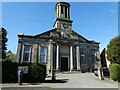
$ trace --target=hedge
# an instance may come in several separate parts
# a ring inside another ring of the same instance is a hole
[[[115,81],[120,81],[120,64],[111,64],[109,69],[110,73],[110,77]]]
[[[31,83],[38,82],[43,82],[45,80],[46,76],[46,66],[41,64],[35,63],[16,63],[6,60],[8,61],[3,61],[2,64],[2,82],[5,83],[17,83],[18,81],[17,72],[18,66],[28,66],[28,73],[26,74],[24,74],[22,82],[27,83],[27,82]]]
[[[29,73],[28,73],[30,80],[29,82],[43,82],[45,80],[46,76],[46,67],[47,66],[36,63],[34,63],[30,65],[29,69]],[[30,79],[33,78],[35,79]]]

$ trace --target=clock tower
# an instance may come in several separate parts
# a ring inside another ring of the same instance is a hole
[[[72,22],[74,21],[70,20],[70,4],[66,2],[59,2],[57,3],[56,4],[55,8],[56,14],[56,18],[55,22],[53,26],[55,28],[57,28],[57,31],[64,32],[70,32],[72,29]]]

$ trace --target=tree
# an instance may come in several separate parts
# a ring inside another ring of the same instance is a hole
[[[120,36],[113,38],[107,46],[107,59],[112,63],[120,64]]]
[[[6,59],[12,61],[12,62],[16,62],[16,56],[13,52],[12,54],[12,51],[9,50],[6,54]]]
[[[4,28],[0,28],[0,58],[5,59],[6,57],[7,44],[6,44],[8,40],[7,37],[7,32]]]

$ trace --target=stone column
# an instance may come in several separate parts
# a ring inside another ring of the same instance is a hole
[[[54,44],[50,43],[50,60],[51,64],[50,62],[51,66],[50,64],[51,68],[51,79],[54,80],[55,80],[55,69],[53,67],[53,45]]]
[[[67,18],[69,18],[69,14],[68,16],[69,12],[68,7],[67,8]]]
[[[80,55],[79,46],[76,46],[76,52],[77,64],[77,70],[80,70]]]
[[[21,55],[21,60],[20,60],[22,64],[24,57],[24,44],[22,44],[22,48]]]
[[[18,42],[17,55],[17,62],[20,63],[21,61],[22,48],[22,43],[20,42]]]
[[[58,4],[57,9],[57,19],[59,16],[59,9],[60,9]]]
[[[73,46],[70,46],[70,73],[73,69]]]
[[[65,19],[65,5],[63,8],[63,16]]]
[[[59,6],[57,6],[56,9],[56,17],[58,17],[58,10]]]
[[[50,43],[50,66],[52,72],[53,69],[53,44]]]
[[[59,45],[57,45],[57,49],[56,62],[56,70],[59,70]]]
[[[40,61],[40,51],[41,47],[42,46],[38,45],[38,63],[42,63]]]
[[[59,6],[59,19],[61,16],[61,6]]]
[[[37,46],[38,47],[36,43],[35,45],[34,43],[33,48],[31,48],[32,50],[31,49],[30,52],[31,55],[31,50],[32,52],[32,54],[31,57],[32,55],[31,60],[32,63],[36,63],[37,61],[37,48],[38,50]]]
[[[47,74],[50,74],[51,66],[51,57],[50,59],[51,54],[50,47],[51,47],[49,43],[48,47],[47,51],[48,49],[47,53],[48,51],[47,58]],[[40,52],[39,50],[39,54],[40,56]]]

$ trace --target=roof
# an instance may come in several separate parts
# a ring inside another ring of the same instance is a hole
[[[66,5],[70,7],[70,4],[68,2],[64,2],[60,1],[61,2],[57,2],[55,7],[55,9],[57,5],[60,4]]]
[[[0,31],[5,30],[2,26],[0,29]]]
[[[52,29],[42,33],[34,35],[20,34],[18,34],[19,39],[21,37],[35,38],[39,38],[50,39],[60,39],[58,40],[62,39],[65,40],[70,40],[83,42],[95,44],[101,44],[99,42],[91,41],[82,36],[73,30],[71,31],[67,31],[63,32],[59,30],[58,31],[55,27],[55,29]],[[66,35],[67,36],[62,36],[62,33],[65,33]]]

